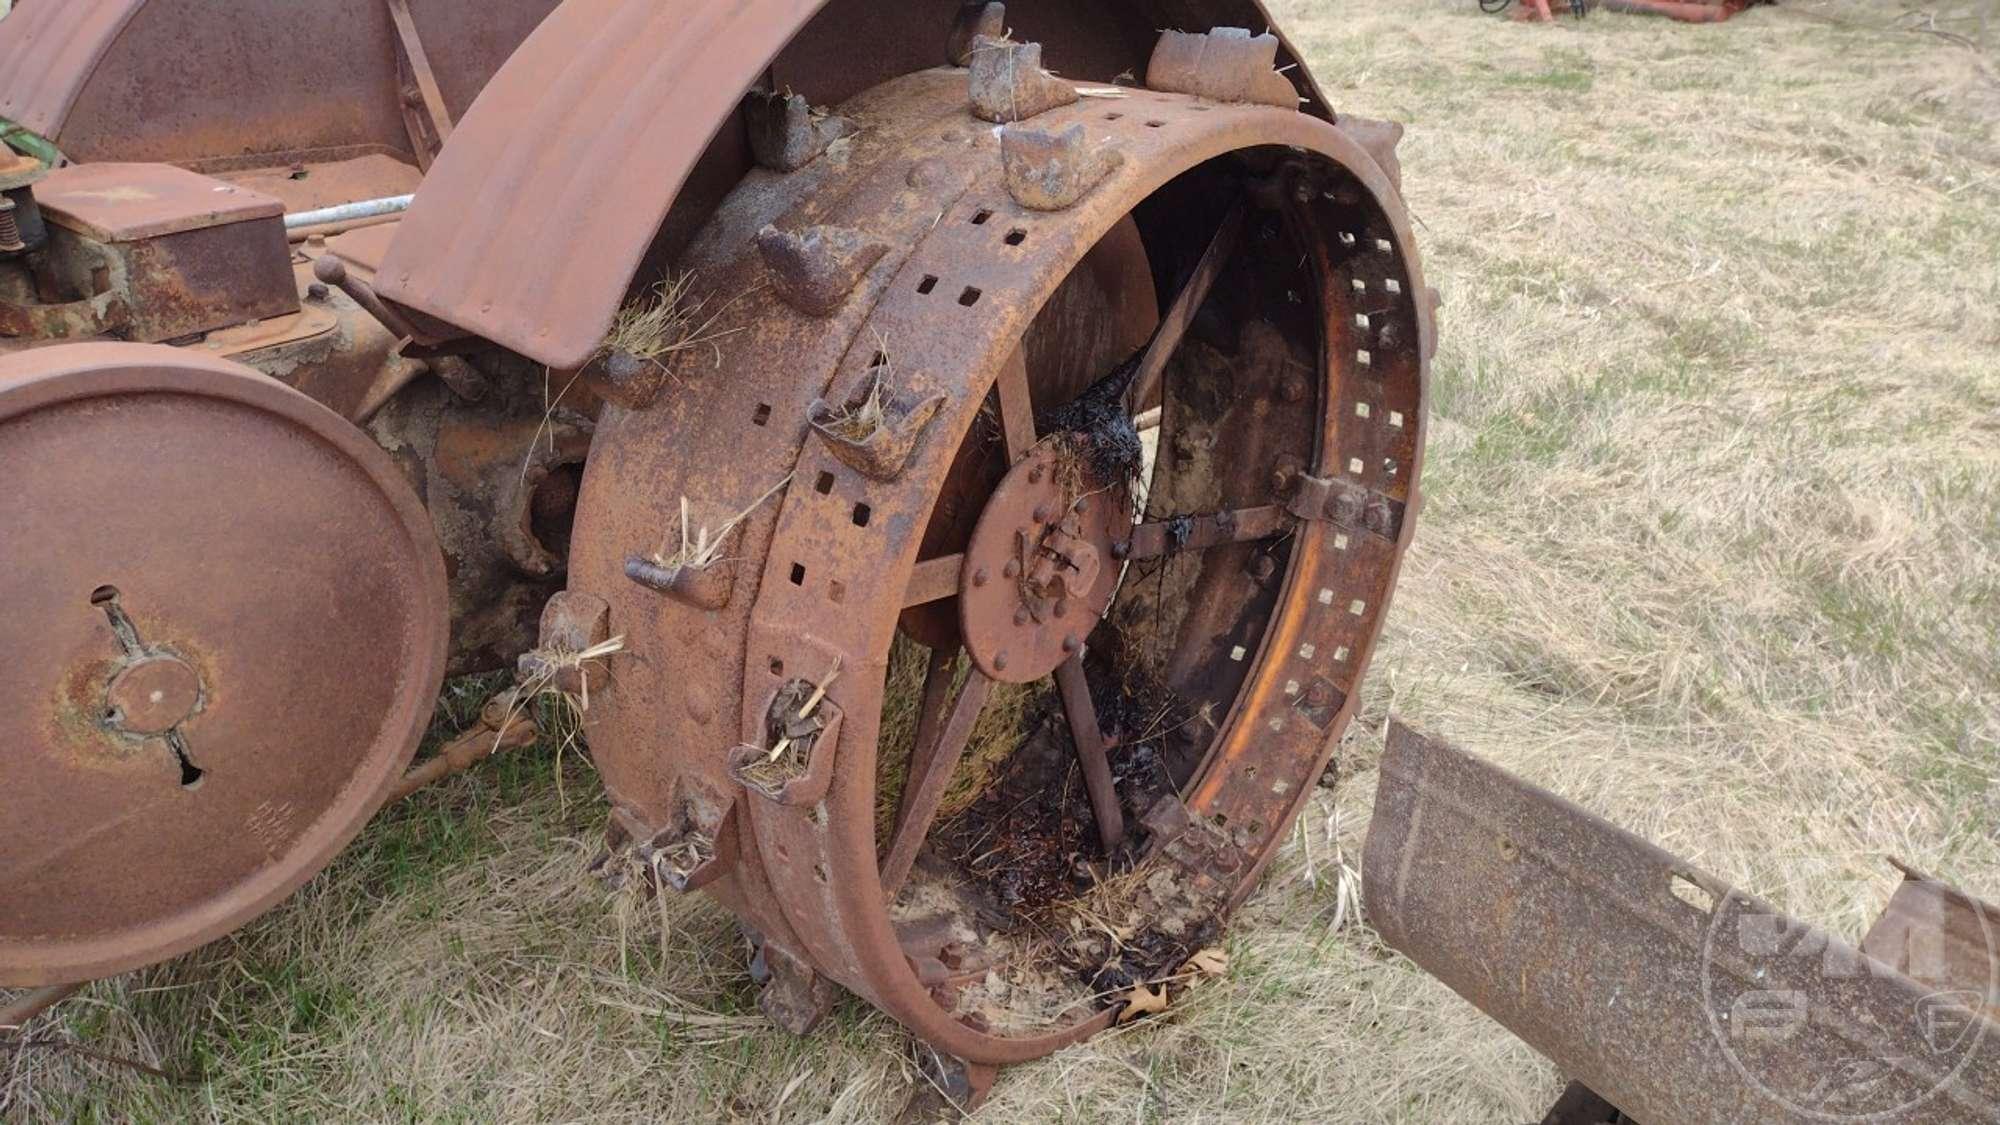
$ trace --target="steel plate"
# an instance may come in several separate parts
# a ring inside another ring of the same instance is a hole
[[[83,343],[0,358],[0,603],[0,890],[0,985],[28,986],[90,978],[141,966],[198,946],[259,915],[318,871],[360,829],[406,766],[427,724],[442,677],[447,630],[444,564],[427,513],[385,454],[328,409],[245,367],[156,345]]]

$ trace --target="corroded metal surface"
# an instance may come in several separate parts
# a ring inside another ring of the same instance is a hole
[[[0,114],[55,140],[73,159],[191,162],[225,158],[269,164],[314,153],[408,152],[395,31],[384,0],[340,0],[274,7],[266,0],[35,0],[0,22]],[[497,69],[554,5],[554,0],[429,0],[410,9],[434,67],[439,96],[450,113],[462,114]]]
[[[1414,510],[1421,444],[1424,343],[1432,332],[1407,225],[1375,160],[1331,125],[1300,112],[1135,91],[1115,105],[1088,101],[1043,113],[1050,129],[1076,128],[1125,158],[1073,208],[1038,212],[1014,201],[994,130],[969,116],[966,72],[940,69],[893,81],[835,109],[865,126],[844,152],[786,174],[753,171],[687,256],[707,292],[730,294],[720,366],[641,410],[607,406],[586,472],[570,590],[602,598],[626,647],[589,714],[591,745],[623,827],[613,840],[664,854],[692,841],[707,888],[742,917],[783,979],[770,1004],[803,1027],[833,980],[884,1008],[942,1051],[984,1064],[1034,1057],[1107,1025],[1116,1007],[1091,1001],[1088,979],[1037,953],[997,972],[1047,968],[1062,1002],[1012,1023],[952,944],[953,922],[920,922],[921,903],[979,897],[970,886],[940,892],[941,839],[965,821],[937,801],[994,686],[976,669],[954,691],[946,660],[926,690],[897,831],[878,839],[878,770],[900,768],[902,747],[880,745],[889,650],[905,606],[980,588],[967,511],[1050,505],[1045,530],[1080,493],[1032,495],[1038,441],[1114,440],[1123,410],[1112,367],[1073,371],[1078,356],[1037,344],[1043,311],[1098,243],[1136,219],[1156,276],[1177,291],[1214,236],[1214,199],[1249,193],[1265,198],[1211,310],[1228,349],[1190,337],[1169,369],[1155,503],[1230,509],[1283,505],[1289,463]],[[1077,743],[1109,742],[1111,794],[1086,774],[1081,784],[1133,822],[1158,803],[1180,812],[1112,856],[1095,839],[1061,844],[1106,865],[1141,863],[1182,942],[1203,931],[1248,891],[1316,780],[1351,709],[1413,520],[1386,534],[1335,525],[1314,512],[1260,525],[1273,534],[1156,561],[1126,583],[1107,624],[1086,611],[1063,695]],[[786,303],[757,247],[759,231],[860,226],[888,247],[840,302]],[[1160,742],[1131,715],[1099,713],[1120,665],[1156,669],[1165,691],[1214,719],[1180,734],[1165,792],[1147,767]],[[728,547],[706,565],[727,598],[681,597],[632,560],[687,567],[667,546],[728,526]],[[865,444],[905,406],[937,399],[896,458],[861,461],[843,443]],[[731,849],[686,813],[689,792],[718,795],[740,843]],[[1107,576],[1121,572],[1108,534],[1090,541]],[[1158,656],[1120,647],[1157,636]],[[1030,922],[1011,938],[1036,949]],[[1003,377],[1026,354],[1026,380]],[[997,628],[1011,631],[1018,593]],[[1074,827],[1093,837],[1088,806]]]
[[[660,5],[649,0],[571,0],[550,16],[494,80],[488,95],[465,117],[404,222],[384,270],[382,294],[439,322],[430,331],[478,334],[559,369],[581,366],[601,342],[627,285],[678,195],[747,89],[795,35],[808,28],[810,60],[807,68],[781,67],[778,80],[810,98],[832,89],[844,96],[906,71],[909,44],[933,45],[922,65],[943,60],[955,15],[951,5],[795,0]],[[1009,20],[1051,48],[1051,61],[1071,77],[1109,82],[1122,70],[1142,73],[1161,27],[1270,26],[1262,5],[1226,0],[1112,5],[1101,18],[1117,19],[1122,42],[1085,33],[1100,16],[1088,6],[1050,0],[1008,5]],[[1312,114],[1331,116],[1301,67],[1288,71]],[[1083,69],[1053,53],[1065,47],[1082,53]],[[1289,67],[1297,57],[1284,48],[1277,61]]]
[[[1927,953],[1933,965],[1909,974],[1710,876],[1576,806],[1392,722],[1364,861],[1367,916],[1383,938],[1634,1119],[1658,1123],[1797,1121],[1991,1122],[2000,1116],[2000,1028],[1980,1011],[1993,986],[1991,913],[1967,911],[1954,931],[1958,945],[1979,944],[1979,957],[1947,957],[1961,972],[1938,974],[1938,941],[1877,940],[1876,944]]]
[[[94,344],[40,349],[0,360],[0,525],[6,528],[0,644],[1,713],[0,785],[0,985],[36,985],[85,979],[147,964],[219,936],[288,895],[348,841],[386,796],[427,726],[444,668],[446,630],[444,569],[427,515],[380,450],[328,410],[245,367],[154,345]]]

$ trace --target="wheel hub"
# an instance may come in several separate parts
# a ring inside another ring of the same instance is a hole
[[[1084,464],[1056,441],[1042,442],[1008,473],[987,503],[968,545],[959,598],[965,646],[978,670],[1001,683],[1029,683],[1045,677],[1078,652],[1117,590],[1119,571],[1111,562],[1112,545],[1132,524],[1123,489],[1099,483]]]

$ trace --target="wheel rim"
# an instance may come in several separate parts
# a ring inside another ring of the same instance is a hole
[[[604,599],[631,652],[589,716],[591,738],[624,834],[663,848],[694,830],[712,859],[690,874],[785,955],[866,996],[939,1048],[973,1061],[1003,1062],[1042,1054],[1108,1023],[1111,1007],[1084,998],[1047,1019],[997,1020],[953,975],[935,933],[912,938],[907,897],[892,920],[882,858],[901,868],[918,848],[878,837],[878,741],[892,644],[908,604],[971,581],[969,570],[924,555],[926,532],[991,391],[1051,297],[1104,236],[1135,215],[1166,293],[1176,293],[1236,203],[1200,204],[1217,180],[1255,182],[1263,203],[1246,202],[1244,273],[1265,290],[1214,304],[1258,308],[1274,294],[1288,311],[1236,341],[1256,394],[1176,393],[1190,360],[1168,381],[1161,465],[1221,449],[1222,464],[1199,477],[1237,523],[1152,521],[1129,536],[1137,557],[1179,540],[1227,539],[1150,604],[1180,608],[1177,643],[1157,666],[1167,681],[1195,689],[1217,729],[1163,768],[1190,814],[1177,826],[1176,800],[1134,830],[1131,851],[1145,871],[1165,871],[1192,932],[1205,931],[1245,894],[1315,781],[1347,716],[1411,525],[1420,447],[1423,346],[1431,331],[1405,225],[1379,169],[1337,130],[1297,114],[1134,91],[1128,101],[1052,111],[1037,128],[1080,124],[1126,162],[1066,212],[1027,212],[1009,198],[990,131],[963,118],[963,73],[930,72],[891,82],[842,109],[869,126],[850,153],[785,177],[754,174],[698,241],[689,259],[729,312],[719,368],[653,411],[607,415],[584,481],[572,591]],[[888,252],[830,317],[804,315],[784,303],[752,247],[756,229],[775,216],[786,230],[829,224],[866,229]],[[623,567],[678,524],[684,496],[694,524],[727,529],[723,605],[632,584]],[[929,419],[894,473],[815,431],[808,417],[838,424],[867,403],[888,370],[887,415]],[[794,715],[810,693],[825,699],[781,776],[759,775],[758,762],[783,739],[771,711]],[[1154,502],[1179,512],[1202,492],[1178,471],[1153,475]],[[931,690],[930,727],[954,733],[946,689]],[[1090,689],[1070,679],[1064,693],[1075,711]],[[789,477],[777,500],[753,503]]]

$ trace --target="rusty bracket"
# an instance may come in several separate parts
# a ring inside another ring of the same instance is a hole
[[[814,969],[808,960],[767,939],[759,945],[757,956],[768,976],[759,998],[759,1008],[772,1022],[795,1035],[808,1035],[829,1014],[839,995],[837,986]]]
[[[1013,125],[1003,126],[1000,134],[1003,171],[1008,191],[1019,205],[1033,211],[1059,211],[1070,207],[1124,163],[1124,153],[1114,148],[1092,146],[1081,123],[1056,131]]]
[[[946,57],[950,65],[963,68],[970,64],[974,42],[981,37],[1000,39],[1005,37],[1006,11],[1004,4],[985,0],[967,0],[960,5],[947,41]]]
[[[1407,515],[1407,503],[1366,488],[1348,483],[1337,478],[1323,478],[1301,473],[1296,479],[1295,489],[1287,505],[1287,511],[1297,518],[1310,521],[1327,521],[1347,529],[1365,531],[1393,541],[1399,537]]]
[[[1246,29],[1224,27],[1200,34],[1169,30],[1163,31],[1148,65],[1146,87],[1159,92],[1186,94],[1221,102],[1254,103],[1296,110],[1301,98],[1289,79],[1275,68],[1280,42],[1272,33],[1254,36]]]
[[[838,406],[823,399],[815,399],[808,408],[808,424],[827,446],[830,453],[848,467],[874,480],[891,481],[900,478],[921,436],[948,399],[942,393],[915,399],[894,393],[886,385],[883,369],[875,368],[844,404]]]
[[[1889,921],[1878,944],[1926,953],[1930,966],[1906,973],[1739,890],[1552,794],[1392,720],[1364,862],[1365,911],[1381,937],[1635,1120],[1696,1123],[1829,1120],[1968,1123],[2000,1121],[2000,1027],[1983,1012],[1993,979],[1991,908],[1959,911],[1961,938],[1977,935],[1981,958],[1953,958],[1947,938],[1890,939],[1910,927]],[[1919,892],[1934,903],[1967,901],[1960,893],[1935,887]],[[1934,935],[1940,918],[1927,906],[1915,914]],[[1950,970],[1955,962],[1976,980],[1967,982]]]
[[[858,282],[888,251],[887,245],[848,227],[815,226],[791,233],[766,225],[757,236],[757,247],[781,299],[801,312],[814,317],[828,317],[840,309]]]
[[[1030,119],[1050,110],[1077,102],[1081,98],[1075,86],[1042,68],[1042,46],[1038,43],[1023,43],[981,35],[974,38],[969,60],[969,87],[973,115],[994,123],[1011,123]]]
[[[720,560],[704,566],[684,565],[663,565],[652,557],[635,555],[627,559],[624,570],[628,578],[642,586],[664,594],[694,608],[712,610],[724,608],[732,597],[735,566],[730,561]]]
[[[843,709],[825,694],[823,685],[796,678],[780,688],[770,701],[761,742],[737,746],[729,756],[730,775],[749,791],[782,806],[795,808],[815,805],[825,796],[831,784],[833,762],[839,739]]]
[[[420,169],[426,173],[453,131],[453,122],[422,42],[407,0],[385,0],[398,34],[399,103]]]
[[[523,683],[539,682],[571,695],[586,696],[585,678],[592,675],[586,663],[561,659],[564,654],[587,653],[610,639],[609,604],[602,598],[591,594],[564,590],[552,595],[541,612],[538,647],[520,656],[517,663],[517,679]]]
[[[718,793],[697,779],[685,775],[675,778],[669,800],[673,820],[664,828],[654,831],[626,808],[614,807],[613,816],[625,839],[637,842],[631,852],[656,884],[681,893],[699,890],[717,880],[733,866],[741,850],[737,843],[738,815],[735,799]]]
[[[859,126],[851,120],[814,109],[802,95],[756,90],[751,92],[745,103],[745,116],[753,157],[759,166],[781,172],[796,171],[821,155],[833,144],[857,132]]]

